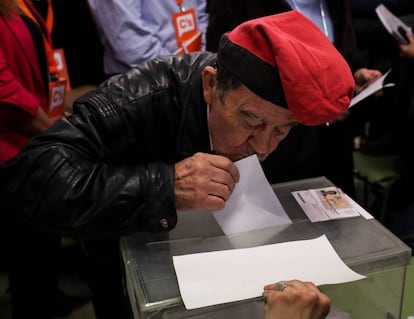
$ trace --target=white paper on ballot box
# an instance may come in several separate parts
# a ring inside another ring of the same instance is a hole
[[[240,179],[235,188],[224,209],[220,211],[212,212],[223,231],[227,235],[260,229],[271,227],[279,225],[291,224],[292,222],[286,213],[280,202],[266,178],[256,155],[254,155],[235,162],[235,164],[239,170]]]
[[[172,257],[180,291],[185,307],[191,309],[244,300],[261,296],[264,285],[282,280],[299,279],[305,281],[313,281],[316,285],[342,283],[366,278],[348,268],[338,255],[326,237],[323,235],[314,239],[287,242],[243,249],[235,249],[177,256]]]

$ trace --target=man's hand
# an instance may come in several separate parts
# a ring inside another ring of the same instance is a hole
[[[222,156],[203,153],[196,153],[196,154],[175,164],[175,188],[176,208],[180,210],[219,210],[224,208],[226,202],[229,198],[235,188],[235,184],[239,181],[239,173],[237,168],[232,161],[227,158]]]
[[[325,294],[321,293],[315,285],[311,282],[304,282],[297,280],[291,280],[286,282],[289,284],[281,291],[275,291],[275,284],[269,284],[264,287],[263,295],[266,299],[265,312],[265,319],[320,319],[324,318],[328,315],[330,308],[330,299]]]
[[[383,75],[382,74],[379,70],[373,69],[361,68],[357,70],[354,73],[355,85],[356,83],[355,89],[356,93],[358,93],[371,83]]]

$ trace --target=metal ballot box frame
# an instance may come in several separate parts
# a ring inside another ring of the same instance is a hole
[[[340,318],[364,319],[369,318],[400,318],[401,312],[406,268],[411,258],[411,249],[389,231],[375,219],[366,219],[362,216],[350,218],[311,223],[291,194],[292,191],[324,187],[334,186],[325,176],[271,185],[293,223],[229,236],[224,235],[211,212],[179,212],[177,228],[168,233],[138,233],[121,239],[121,251],[124,264],[126,285],[132,313],[135,319],[161,318],[165,319],[186,318],[211,319],[234,318],[259,319],[263,318],[264,305],[260,298],[190,310],[186,310],[182,302],[171,256],[228,249],[245,248],[296,240],[312,239],[325,234],[340,257],[351,269],[369,278],[349,283],[321,286],[320,289],[330,297],[334,308]]]

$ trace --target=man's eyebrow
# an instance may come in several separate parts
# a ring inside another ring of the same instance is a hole
[[[249,110],[240,109],[240,113],[243,114],[243,115],[253,119],[256,120],[260,121],[265,122],[265,119],[259,116],[253,112]],[[291,128],[296,126],[300,123],[296,121],[292,121],[282,125],[277,125],[280,127],[287,127]]]
[[[240,114],[241,113],[246,116],[247,116],[256,120],[263,121],[264,119],[256,114],[252,112],[249,110],[240,110]]]

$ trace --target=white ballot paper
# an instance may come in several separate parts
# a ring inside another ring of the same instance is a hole
[[[384,81],[388,74],[390,73],[391,69],[390,69],[382,76],[370,84],[363,90],[353,98],[349,106],[349,108],[350,108],[364,99],[377,92],[384,88],[389,87],[395,86],[395,83],[386,83],[385,85]]]
[[[173,256],[173,261],[182,299],[186,308],[191,309],[260,297],[265,285],[282,280],[298,279],[313,282],[317,285],[342,283],[366,278],[347,267],[337,254],[324,234],[316,239],[287,242],[243,249],[238,249],[201,253],[178,256]]]
[[[225,234],[232,234],[292,223],[266,178],[256,155],[252,155],[234,163],[239,170],[240,179],[235,188],[224,209],[220,211],[213,212],[213,214]]]
[[[389,11],[383,4],[379,4],[375,10],[380,20],[388,32],[397,40],[399,44],[408,44],[409,42],[406,37],[406,33],[412,33],[412,29],[396,16]]]

